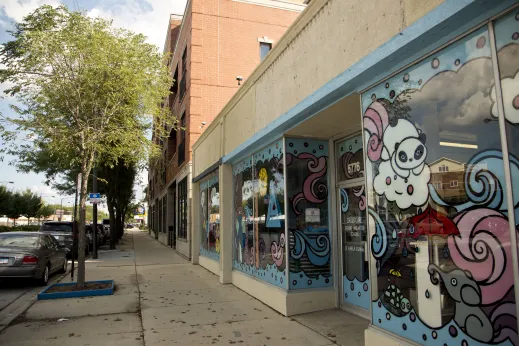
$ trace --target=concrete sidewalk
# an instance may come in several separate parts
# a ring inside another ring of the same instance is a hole
[[[88,260],[87,265],[87,280],[115,279],[117,289],[113,296],[43,301],[37,302],[0,334],[0,345],[42,345],[78,346],[83,345],[189,345],[227,345],[231,344],[258,345],[363,345],[363,331],[367,325],[366,321],[338,310],[304,315],[293,318],[284,317],[233,286],[220,284],[218,278],[201,267],[193,265],[143,232],[128,231],[117,251],[100,251],[98,260]],[[58,322],[59,318],[66,318],[66,321]]]

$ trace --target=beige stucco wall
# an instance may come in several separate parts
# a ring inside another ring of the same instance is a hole
[[[224,108],[215,121],[223,121],[224,143],[222,156],[232,151],[258,131],[289,110],[329,81],[393,37],[406,27],[430,11],[445,0],[406,0],[402,1],[388,0],[313,0],[261,64],[256,69],[233,98]],[[202,172],[204,166],[211,166],[215,161],[203,163],[209,156],[205,154],[214,143],[212,135],[204,134],[194,146],[196,172]]]
[[[220,123],[217,122],[205,132],[207,132],[204,142],[204,145],[200,147],[195,153],[197,157],[197,164],[193,164],[193,171],[195,177],[201,173],[220,159],[222,155],[222,150],[221,146],[222,140]]]
[[[236,104],[234,108],[227,113],[224,119],[224,132],[225,137],[224,142],[224,154],[229,152],[235,148],[245,140],[253,135],[259,128],[255,124],[256,117],[255,106],[256,100],[255,87],[254,87],[244,94],[239,103]]]

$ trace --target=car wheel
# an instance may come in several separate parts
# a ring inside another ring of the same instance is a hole
[[[48,284],[50,272],[50,265],[48,264],[46,265],[41,278],[39,280],[39,284],[43,286],[45,286]]]
[[[60,267],[59,273],[65,273],[67,270],[68,266],[68,262],[67,258],[64,258],[64,263],[61,268]]]

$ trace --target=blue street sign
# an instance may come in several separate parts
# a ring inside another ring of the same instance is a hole
[[[90,193],[89,196],[90,199],[100,199],[101,197],[100,193]]]

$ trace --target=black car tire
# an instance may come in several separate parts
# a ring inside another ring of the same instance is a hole
[[[38,283],[42,286],[46,286],[48,283],[50,275],[50,265],[51,264],[47,263],[43,272],[41,278],[39,278]]]
[[[58,272],[59,273],[65,273],[67,271],[68,265],[68,260],[65,256],[65,260],[64,263]]]

